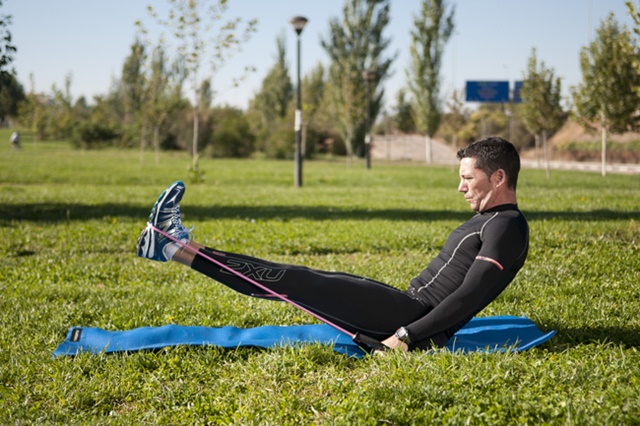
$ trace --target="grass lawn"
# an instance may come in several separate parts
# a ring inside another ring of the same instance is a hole
[[[189,158],[183,153],[163,153],[157,165],[151,152],[141,161],[139,151],[75,151],[66,144],[25,141],[22,151],[10,150],[8,131],[0,131],[0,328],[0,424],[488,424],[638,424],[640,420],[640,177],[554,171],[548,181],[543,171],[523,170],[519,184],[519,202],[532,227],[529,259],[513,284],[481,315],[525,315],[545,330],[558,330],[557,336],[541,347],[519,354],[394,353],[389,356],[353,360],[322,346],[273,349],[172,348],[160,351],[50,359],[72,325],[120,330],[169,324],[243,327],[311,323],[315,320],[287,305],[243,297],[186,268],[144,260],[135,256],[135,243],[157,194],[177,178],[188,183],[182,206],[186,226],[194,225],[197,239],[219,248],[307,266],[367,275],[403,289],[437,252],[450,231],[473,214],[457,190],[457,171],[443,166],[376,164],[368,172],[360,161],[347,168],[341,160],[305,162],[303,188],[293,187],[294,163],[258,160],[202,160],[206,183],[188,185]]]

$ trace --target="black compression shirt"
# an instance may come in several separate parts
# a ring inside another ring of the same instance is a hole
[[[529,231],[526,219],[515,204],[498,206],[476,215],[452,232],[438,256],[429,264],[427,268],[411,281],[411,293],[417,296],[433,308],[428,314],[407,326],[412,340],[417,342],[432,338],[443,333],[449,338],[475,315],[500,294],[513,279],[524,263],[528,250]]]

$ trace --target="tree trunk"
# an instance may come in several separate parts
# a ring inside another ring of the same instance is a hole
[[[346,134],[345,147],[347,152],[346,153],[346,162],[347,168],[350,168],[353,154],[353,150],[352,141],[354,133],[352,126],[347,126],[349,127],[347,130]]]
[[[140,163],[142,164],[144,161],[144,151],[146,147],[146,140],[147,124],[146,120],[143,120],[140,139]]]
[[[193,146],[192,145],[193,153],[193,172],[197,175],[198,170],[198,141],[199,119],[199,110],[197,101],[194,105],[194,111]]]
[[[607,132],[605,127],[603,125],[602,129],[601,144],[601,170],[602,176],[606,176],[606,136]]]
[[[545,168],[546,178],[548,179],[550,178],[549,165],[548,145],[547,142],[547,131],[543,129],[542,134],[542,141],[543,153]]]
[[[425,156],[426,164],[431,165],[433,161],[432,154],[432,137],[428,135],[426,136],[425,147]]]
[[[160,158],[159,159],[160,147],[159,137],[160,131],[160,125],[159,123],[154,126],[153,138],[153,142],[155,154],[155,161],[156,165],[159,164]]]
[[[454,133],[452,139],[452,149],[455,157],[457,154],[458,149],[457,151],[458,138],[457,133]],[[455,171],[455,165],[456,165],[455,161],[452,161],[451,163],[452,171]]]

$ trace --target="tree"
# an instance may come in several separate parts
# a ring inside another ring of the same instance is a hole
[[[471,122],[475,129],[476,138],[483,138],[494,135],[508,139],[508,127],[509,118],[505,112],[505,108],[504,105],[493,103],[481,103],[477,109],[471,114],[470,118]]]
[[[15,70],[10,67],[17,49],[12,42],[12,35],[8,28],[12,22],[12,15],[0,14],[0,124],[2,124],[7,116],[15,116],[17,113],[18,103],[25,98],[24,90],[15,77]],[[2,8],[3,0],[0,0],[0,8]]]
[[[309,157],[315,152],[315,146],[323,144],[333,126],[331,125],[332,121],[327,119],[327,111],[326,92],[325,69],[322,63],[318,63],[308,74],[304,76],[301,84],[304,95],[302,106],[305,119],[302,124],[302,143],[303,155]],[[291,103],[295,102],[292,98]]]
[[[43,96],[39,95],[35,92],[35,85],[32,73],[30,76],[30,89],[25,98],[18,106],[18,117],[21,125],[33,131],[35,140],[39,140],[44,139],[46,135],[46,121],[47,109],[45,105],[47,101]]]
[[[166,53],[161,41],[153,50],[150,63],[144,79],[145,84],[142,98],[144,99],[141,144],[141,158],[145,146],[147,125],[152,128],[153,145],[156,156],[156,163],[160,162],[159,157],[161,130],[171,115],[182,103],[182,88],[185,77],[184,71],[179,62],[174,63],[171,67],[166,64]],[[207,95],[206,91],[200,91],[201,95]]]
[[[78,121],[73,107],[74,103],[71,93],[72,75],[70,73],[65,76],[64,89],[59,89],[55,83],[52,87],[53,97],[50,107],[48,129],[49,127],[49,135],[61,140],[66,139],[72,136],[73,130],[78,123]]]
[[[414,118],[414,112],[413,107],[406,97],[407,94],[405,89],[401,89],[397,92],[396,99],[395,113],[393,119],[394,124],[398,131],[405,133],[414,133],[416,129]]]
[[[547,178],[549,173],[548,160],[547,135],[561,126],[563,118],[563,110],[561,104],[561,81],[559,77],[555,77],[554,69],[546,68],[544,62],[538,63],[535,47],[528,62],[527,73],[524,77],[521,93],[523,100],[521,111],[521,116],[528,131],[535,135],[536,143],[536,154],[540,139],[542,143],[543,153]]]
[[[640,5],[637,10],[632,1],[627,1],[625,4],[627,5],[629,14],[633,20],[635,24],[633,31],[636,36],[640,36]],[[634,64],[640,73],[640,60],[635,60]],[[640,93],[640,86],[635,88],[636,92]]]
[[[260,141],[265,141],[269,139],[271,131],[274,127],[276,121],[281,121],[286,117],[288,108],[293,98],[293,84],[289,75],[289,71],[286,56],[286,40],[283,33],[276,39],[277,51],[275,63],[268,72],[262,82],[261,88],[250,103],[250,111],[258,117],[254,126]]]
[[[321,44],[328,54],[331,61],[329,72],[329,84],[330,98],[334,109],[335,117],[346,144],[348,159],[352,157],[354,151],[364,146],[364,126],[366,110],[366,83],[362,76],[365,70],[376,70],[377,79],[371,82],[372,101],[371,106],[371,118],[373,123],[380,108],[385,91],[378,86],[388,75],[389,69],[395,57],[385,57],[384,52],[389,45],[390,39],[383,37],[383,32],[389,21],[389,0],[345,0],[342,22],[337,17],[330,20],[329,34],[321,40]]]
[[[146,59],[146,54],[144,45],[137,38],[130,48],[130,55],[126,58],[122,68],[121,87],[124,109],[124,125],[130,125],[140,115],[144,99],[144,89],[145,85],[144,66]]]
[[[432,159],[431,147],[433,138],[439,127],[442,114],[440,95],[440,72],[444,48],[454,30],[454,7],[447,11],[447,0],[423,0],[420,14],[413,17],[413,28],[411,32],[412,43],[410,49],[411,62],[407,72],[408,85],[413,97],[415,121],[418,130],[427,136],[426,145],[426,162],[431,165]]]
[[[211,111],[214,119],[214,135],[216,139],[216,144],[210,147],[211,155],[215,157],[226,157],[245,158],[250,156],[254,149],[255,136],[251,131],[250,125],[246,116],[243,111],[237,108],[227,106],[215,108]]]
[[[446,105],[448,112],[442,115],[441,125],[438,132],[442,137],[450,139],[452,147],[455,151],[460,142],[465,143],[474,139],[475,134],[470,117],[470,111],[465,108],[465,103],[463,91],[454,90]]]
[[[202,72],[206,61],[209,61],[209,71],[214,76],[230,56],[237,51],[242,43],[247,41],[257,25],[257,20],[250,20],[245,25],[240,17],[226,20],[224,16],[228,8],[228,0],[169,0],[171,7],[167,20],[160,18],[152,6],[148,6],[149,13],[160,23],[168,28],[178,42],[178,52],[185,60],[185,64],[193,92],[193,134],[192,153],[193,157],[192,176],[194,181],[200,181],[202,177],[198,166],[199,108],[199,90],[202,86],[203,77]]]
[[[6,117],[16,117],[18,113],[18,106],[25,98],[25,94],[23,86],[18,81],[14,75],[10,73],[0,74],[0,125],[4,122]]]
[[[607,134],[611,132],[616,133],[631,130],[638,127],[638,105],[640,105],[640,97],[636,89],[640,84],[640,75],[635,65],[639,57],[637,47],[633,44],[630,32],[623,26],[619,25],[611,13],[608,18],[603,20],[596,32],[596,39],[581,50],[580,61],[582,76],[582,83],[572,89],[575,115],[583,124],[601,130],[601,145],[602,175],[606,176],[606,144]]]
[[[12,22],[12,16],[10,15],[0,14],[0,77],[2,77],[6,74],[15,74],[14,70],[10,68],[11,64],[14,60],[14,55],[17,51],[17,49],[12,43],[12,35],[8,28]],[[3,0],[0,0],[0,9],[3,4]]]
[[[327,79],[327,70],[323,64],[319,62],[304,76],[301,83],[303,96],[302,103],[302,109],[304,117],[302,124],[302,141],[303,155],[311,158],[317,151],[329,154],[344,155],[346,151],[345,144],[335,117],[334,110],[330,100],[331,96]],[[290,116],[287,120],[291,122],[294,117]],[[292,98],[292,104],[296,101]]]
[[[275,119],[283,119],[286,115],[288,106],[293,96],[293,85],[289,73],[286,56],[286,40],[283,33],[277,39],[277,53],[276,62],[270,70],[262,83],[262,86],[254,101],[257,108],[261,110],[263,117],[267,123]]]

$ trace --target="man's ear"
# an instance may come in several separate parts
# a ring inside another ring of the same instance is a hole
[[[506,173],[503,169],[499,169],[494,172],[494,173],[492,177],[494,181],[494,185],[497,187],[504,185],[506,185],[507,182]]]

